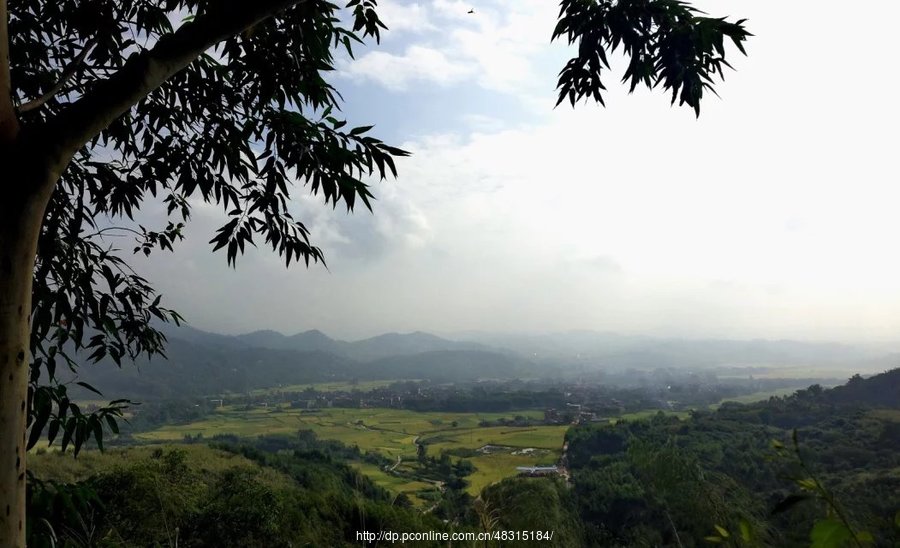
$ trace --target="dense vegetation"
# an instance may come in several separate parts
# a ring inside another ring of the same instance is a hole
[[[118,448],[105,454],[90,450],[76,459],[43,451],[32,459],[30,538],[33,546],[48,546],[54,537],[58,546],[150,546],[163,544],[185,546],[358,546],[356,531],[547,531],[554,535],[540,546],[812,546],[819,548],[900,546],[900,396],[900,369],[866,379],[856,377],[834,390],[814,385],[789,395],[751,404],[729,403],[683,416],[649,412],[644,419],[581,423],[568,429],[561,464],[571,477],[507,477],[517,464],[553,464],[560,454],[549,450],[529,456],[482,454],[476,448],[508,435],[510,445],[541,447],[537,430],[567,427],[539,425],[539,411],[517,416],[425,413],[390,409],[293,409],[286,407],[217,410],[198,422],[170,427],[181,445]],[[513,538],[476,544],[480,546],[533,546],[535,542]],[[492,457],[505,473],[483,481]],[[298,423],[313,429],[291,433]]]
[[[70,457],[47,454],[35,459],[33,467],[41,477],[78,482],[70,486],[54,483],[35,483],[31,492],[29,546],[50,546],[50,525],[58,546],[145,546],[176,545],[180,546],[265,547],[290,546],[358,546],[356,531],[410,531],[448,530],[440,519],[413,510],[341,461],[350,449],[335,443],[320,443],[307,435],[294,438],[264,438],[252,444],[219,441],[215,449],[200,445],[119,450],[100,456],[88,454],[88,464],[72,470]]]
[[[574,499],[570,490],[563,480],[558,478],[508,478],[485,489],[480,500],[476,502],[476,509],[483,529],[490,529],[504,531],[548,531],[553,533],[551,540],[537,543],[532,540],[513,540],[503,545],[511,547],[543,546],[564,548],[581,545],[583,533]]]
[[[698,412],[685,422],[661,414],[648,421],[620,422],[612,426],[582,426],[569,430],[567,458],[588,545],[600,546],[699,545],[706,540],[768,546],[800,546],[809,544],[813,528],[845,518],[849,529],[863,542],[870,534],[876,546],[896,546],[900,541],[900,529],[895,522],[900,500],[900,396],[885,401],[877,396],[884,394],[900,395],[900,369],[865,380],[853,379],[844,388],[826,391],[814,385],[791,396],[751,405],[725,404],[714,412]],[[795,429],[799,452],[788,451]],[[876,409],[889,402],[894,409]]]

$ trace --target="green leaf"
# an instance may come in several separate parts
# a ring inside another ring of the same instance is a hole
[[[78,421],[75,427],[75,432],[73,436],[74,456],[78,456],[80,452],[84,442],[87,441],[89,434],[86,430],[86,422]]]
[[[840,521],[832,519],[826,519],[817,521],[811,531],[810,536],[811,543],[809,548],[840,548],[849,540],[853,537],[852,533],[846,525]]]
[[[64,453],[71,441],[71,440],[76,428],[77,420],[75,417],[71,417],[63,424],[63,437],[61,443],[61,449]]]
[[[93,420],[91,426],[92,426],[93,434],[97,443],[99,449],[102,451],[104,450],[103,441],[103,431],[102,426],[99,420]],[[90,433],[86,433],[85,438],[89,438]]]
[[[704,541],[705,540],[710,543],[719,544],[723,542],[723,540],[721,537],[717,536],[706,536],[708,537],[704,537]]]
[[[371,130],[371,129],[375,126],[372,125],[368,126],[363,126],[357,127],[353,129],[350,131],[350,135],[355,136],[357,136],[367,132]]]
[[[102,396],[101,392],[91,385],[85,382],[81,381],[77,382],[76,383],[76,384],[98,395]]]
[[[722,538],[728,538],[730,537],[730,533],[724,528],[718,525],[714,525],[715,528],[719,534]]]
[[[52,444],[58,434],[60,426],[60,422],[58,419],[54,419],[49,423],[48,434],[48,446]]]
[[[34,398],[33,413],[34,420],[30,427],[31,429],[28,441],[26,447],[28,449],[32,448],[40,438],[42,432],[47,423],[50,418],[52,410],[52,405],[47,396],[46,392],[39,389],[36,393]]]
[[[117,422],[113,416],[106,414],[105,419],[111,431],[115,434],[119,434],[119,430]]]
[[[752,532],[751,527],[747,520],[742,519],[739,524],[741,535],[742,540],[746,542],[752,542]]]

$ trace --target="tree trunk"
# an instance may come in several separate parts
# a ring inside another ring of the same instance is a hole
[[[10,154],[0,154],[1,165],[4,173],[2,196],[0,200],[0,548],[25,547],[25,459],[26,422],[28,414],[27,395],[29,372],[29,352],[32,279],[38,237],[46,206],[53,184],[47,177],[22,177],[22,172],[13,166],[24,161]]]

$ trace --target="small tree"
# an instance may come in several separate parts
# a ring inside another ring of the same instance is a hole
[[[427,445],[423,442],[418,442],[416,445],[416,450],[417,458],[418,462],[424,464],[427,458]]]
[[[342,8],[323,0],[0,0],[0,164],[3,174],[0,202],[0,548],[25,545],[25,451],[44,434],[78,450],[91,437],[101,445],[105,426],[115,431],[121,401],[88,415],[81,412],[55,378],[58,365],[76,369],[73,353],[81,351],[93,362],[107,357],[116,362],[163,352],[165,338],[149,321],[181,320],[108,243],[110,234],[132,233],[138,239],[133,251],[146,254],[171,248],[190,216],[192,199],[220,205],[228,219],[210,240],[214,250],[224,249],[229,265],[257,237],[287,262],[324,260],[304,224],[290,215],[288,203],[299,184],[333,205],[372,207],[368,178],[396,175],[394,159],[407,154],[369,135],[371,126],[350,128],[336,116],[340,97],[323,76],[332,69],[334,48],[348,52],[366,36],[378,39],[384,26],[375,12],[376,0],[349,0],[351,30],[340,25]],[[553,38],[564,37],[579,50],[559,75],[559,101],[586,98],[601,102],[608,52],[621,48],[630,61],[623,79],[635,86],[661,87],[698,112],[703,93],[726,64],[724,42],[731,39],[739,48],[748,35],[742,23],[705,17],[679,0],[563,0]],[[139,227],[132,217],[148,200],[164,203],[170,219],[162,227]]]

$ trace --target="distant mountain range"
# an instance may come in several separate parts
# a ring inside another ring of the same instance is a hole
[[[474,342],[465,342],[453,341],[423,332],[415,332],[407,334],[389,333],[358,341],[352,342],[333,339],[318,330],[307,331],[290,336],[284,335],[276,331],[266,330],[236,336],[235,338],[250,347],[292,350],[304,352],[313,351],[321,351],[361,361],[369,361],[396,356],[415,354],[424,352],[465,350],[484,351],[492,350],[486,345]]]
[[[177,328],[166,326],[165,330],[170,336],[193,342],[231,348],[265,348],[305,352],[320,351],[360,361],[369,361],[396,356],[438,351],[472,350],[519,356],[532,361],[570,364],[585,363],[599,367],[620,369],[632,367],[640,368],[801,366],[805,365],[862,367],[869,372],[900,365],[900,352],[891,354],[888,347],[870,347],[840,343],[757,339],[749,340],[660,338],[588,331],[571,331],[537,334],[499,334],[479,332],[467,332],[448,338],[420,331],[405,334],[389,333],[357,341],[346,341],[332,338],[317,329],[289,335],[267,329],[234,336],[219,335],[184,326]]]
[[[140,360],[135,368],[129,364],[119,370],[109,362],[81,367],[79,377],[107,393],[138,399],[248,391],[257,388],[341,380],[426,379],[441,382],[460,382],[488,378],[546,378],[600,371],[666,369],[691,370],[736,368],[743,376],[759,368],[778,366],[813,366],[836,369],[833,377],[845,377],[843,371],[875,372],[898,366],[900,357],[847,345],[790,341],[669,340],[589,332],[574,332],[539,335],[506,335],[466,334],[466,340],[453,340],[422,332],[404,334],[390,333],[358,341],[336,340],[315,329],[289,336],[275,331],[260,331],[234,336],[211,333],[190,327],[166,325],[169,359]]]
[[[532,377],[555,372],[507,351],[495,350],[478,343],[452,341],[422,332],[403,334],[392,333],[354,342],[335,340],[318,331],[308,331],[290,337],[274,331],[261,331],[235,336],[214,334],[190,327],[164,326],[168,338],[167,359],[139,360],[136,366],[126,365],[120,369],[107,362],[82,366],[79,371],[79,378],[107,393],[122,397],[142,399],[235,392],[239,393],[258,388],[321,382],[360,380],[426,379],[439,382],[460,382],[488,378],[511,378]]]
[[[800,366],[810,366],[858,369],[862,371],[873,372],[900,365],[900,354],[888,355],[889,349],[839,343],[757,339],[749,340],[660,338],[588,331],[568,331],[564,332],[537,334],[499,334],[472,332],[459,335],[460,339],[483,344],[491,347],[512,349],[534,361],[570,365],[580,364],[609,369],[642,368],[682,368]]]

